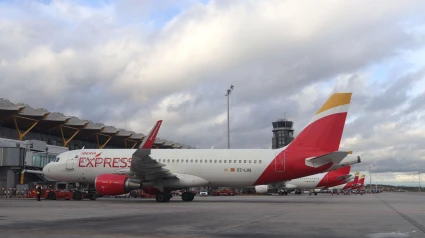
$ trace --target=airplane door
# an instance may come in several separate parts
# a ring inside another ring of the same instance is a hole
[[[66,161],[66,169],[69,170],[73,170],[74,168],[74,162],[76,159],[75,157],[76,153],[75,151],[71,151],[69,154],[69,155]]]
[[[276,154],[275,161],[275,172],[285,172],[285,160],[286,156],[285,151],[281,151],[283,152]]]

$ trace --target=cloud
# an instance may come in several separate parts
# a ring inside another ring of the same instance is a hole
[[[236,85],[230,98],[231,148],[268,148],[271,144],[271,122],[285,115],[295,122],[295,133],[299,132],[331,93],[337,91],[354,91],[341,148],[353,150],[363,156],[363,163],[358,166],[379,165],[382,171],[413,171],[421,166],[425,158],[421,143],[424,138],[424,91],[419,89],[425,80],[423,73],[424,32],[421,27],[425,22],[423,1],[387,1],[385,5],[378,2],[354,1],[349,2],[331,1],[311,2],[273,1],[211,1],[204,3],[193,1],[163,1],[160,7],[152,1],[108,1],[91,3],[63,1],[39,2],[0,3],[0,35],[5,36],[0,38],[0,94],[14,102],[26,102],[33,106],[78,115],[83,118],[146,133],[157,119],[164,119],[159,137],[202,148],[227,148],[227,99],[224,95],[230,84]],[[376,75],[389,75],[382,79]]]

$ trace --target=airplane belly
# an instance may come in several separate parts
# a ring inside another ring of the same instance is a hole
[[[210,182],[209,183],[208,186],[220,186],[224,187],[239,186],[249,186],[253,185],[258,178],[262,174],[261,168],[250,166],[239,167],[233,166],[217,166],[211,167],[207,165],[202,165],[201,164],[202,168],[195,168],[189,169],[183,166],[175,169],[170,168],[170,172],[180,173],[184,174],[188,174],[200,177]]]

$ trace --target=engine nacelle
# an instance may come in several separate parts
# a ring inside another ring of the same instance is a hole
[[[294,190],[298,187],[296,185],[288,183],[286,183],[283,187],[285,189],[290,190]]]
[[[141,188],[141,184],[132,180],[130,177],[124,175],[112,174],[102,174],[98,176],[97,176],[95,180],[95,186],[97,193],[101,194],[102,195],[111,195],[111,196],[124,194],[129,192],[133,190],[139,189]]]
[[[257,185],[256,187],[255,185],[255,190],[257,194],[267,194],[269,189],[269,185]]]

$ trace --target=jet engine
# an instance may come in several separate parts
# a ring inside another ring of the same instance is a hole
[[[257,185],[256,187],[255,185],[255,190],[257,194],[267,194],[268,192],[269,185]]]
[[[95,186],[97,193],[101,194],[102,195],[111,195],[111,196],[124,194],[129,192],[133,190],[140,189],[142,185],[138,182],[129,177],[124,175],[112,174],[102,174],[98,176],[97,176],[95,180]]]

